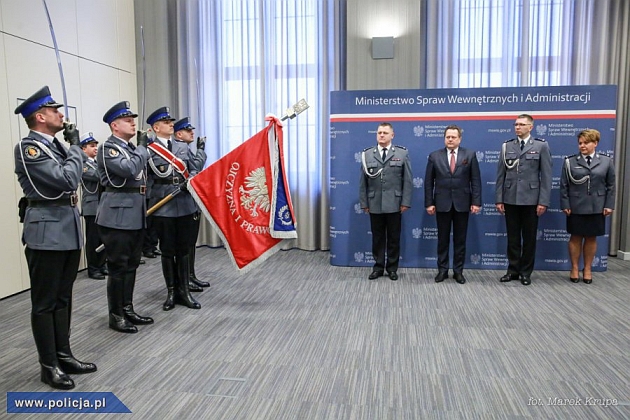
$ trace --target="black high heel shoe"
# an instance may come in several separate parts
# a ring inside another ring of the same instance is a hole
[[[583,272],[583,279],[584,283],[589,284],[593,283],[592,282],[592,278],[588,279],[584,277],[584,270],[582,270]],[[592,274],[591,275],[592,277]]]

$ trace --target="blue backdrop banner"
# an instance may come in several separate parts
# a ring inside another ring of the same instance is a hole
[[[393,144],[404,146],[409,150],[413,172],[413,195],[412,208],[403,214],[401,242],[401,267],[437,267],[437,230],[435,217],[427,214],[424,207],[424,180],[427,156],[433,151],[444,147],[443,131],[447,125],[456,124],[463,129],[462,146],[476,151],[481,170],[483,203],[481,213],[470,217],[467,241],[466,268],[483,269],[503,269],[507,268],[505,221],[503,216],[496,211],[494,199],[497,168],[502,142],[515,138],[513,123],[519,113],[527,113],[534,117],[533,137],[545,139],[549,144],[553,160],[553,180],[550,209],[539,219],[536,270],[566,270],[570,268],[567,245],[566,219],[560,208],[559,186],[563,157],[578,153],[577,134],[586,127],[599,130],[602,137],[596,151],[613,156],[616,110],[616,86],[569,86],[549,87],[362,91],[331,91],[330,140],[331,144],[330,207],[330,260],[332,265],[347,266],[372,266],[370,217],[362,211],[359,204],[360,153],[363,149],[376,144],[376,130],[380,122],[393,123],[395,134]],[[603,271],[607,268],[608,234],[598,238],[598,248],[593,267],[593,271]]]

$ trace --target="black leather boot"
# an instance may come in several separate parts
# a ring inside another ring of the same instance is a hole
[[[193,284],[201,288],[210,287],[210,285],[208,282],[199,280],[196,276],[195,271],[195,266],[196,246],[189,247],[189,252],[190,280]],[[196,290],[191,289],[192,292]]]
[[[150,317],[141,316],[134,311],[133,304],[133,292],[135,287],[136,271],[134,270],[125,274],[123,292],[123,313],[125,318],[134,325],[145,325],[154,323],[154,320]]]
[[[196,285],[190,278],[188,284],[190,292],[202,292],[204,289],[201,287]]]
[[[53,313],[44,313],[42,314],[32,314],[31,317],[32,330],[39,357],[40,369],[40,377],[41,381],[56,389],[71,389],[75,387],[74,381],[60,368],[56,355],[56,349]]]
[[[61,369],[68,374],[81,374],[94,372],[98,369],[95,364],[77,360],[73,355],[70,348],[69,337],[69,323],[68,308],[64,308],[55,311],[53,314],[54,320],[56,350],[57,358]]]
[[[200,309],[201,305],[194,299],[190,293],[189,286],[189,277],[190,273],[189,268],[189,255],[185,255],[177,258],[177,286],[175,292],[175,297],[174,302],[192,309]]]
[[[129,322],[125,317],[122,310],[124,279],[125,278],[113,275],[108,276],[107,291],[109,314],[109,328],[119,332],[128,333],[137,333],[138,331],[137,327]]]
[[[165,280],[167,291],[167,298],[163,305],[163,310],[168,311],[173,309],[175,305],[174,300],[174,294],[175,272],[175,264],[174,257],[167,257],[162,255],[161,259],[163,274]]]

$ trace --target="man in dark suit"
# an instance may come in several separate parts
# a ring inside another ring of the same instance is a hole
[[[435,278],[435,282],[441,282],[448,277],[449,261],[449,249],[451,225],[453,229],[453,277],[460,285],[466,282],[463,271],[466,252],[466,241],[469,213],[477,214],[481,207],[481,182],[479,165],[476,156],[476,152],[460,147],[462,129],[455,125],[450,125],[444,130],[445,148],[432,152],[428,158],[425,179],[425,207],[429,215],[436,215],[438,231],[438,273]]]
[[[548,143],[532,136],[533,118],[527,114],[520,114],[514,124],[517,137],[503,143],[498,165],[495,195],[496,210],[505,215],[508,244],[507,248],[508,266],[507,273],[499,279],[502,283],[520,279],[523,285],[531,285],[531,275],[534,267],[538,219],[546,210],[549,205],[552,182],[552,160]]]
[[[411,207],[411,201],[413,184],[411,167],[407,149],[401,146],[393,146],[394,131],[391,123],[381,123],[377,130],[377,146],[366,148],[362,153],[362,171],[360,181],[360,205],[370,216],[372,232],[372,246],[375,263],[372,272],[368,278],[373,280],[383,275],[386,268],[391,280],[398,280],[397,270],[399,262],[400,248],[401,214]],[[387,252],[387,263],[384,261]]]
[[[76,385],[68,375],[94,372],[98,368],[92,363],[85,363],[76,359],[71,352],[69,338],[72,292],[78,269],[83,237],[78,209],[76,192],[81,178],[83,153],[79,145],[79,134],[73,124],[64,125],[63,116],[57,109],[62,106],[54,101],[46,85],[15,108],[15,113],[23,116],[30,131],[15,147],[14,152],[16,174],[24,195],[20,202],[20,217],[24,224],[22,236],[29,273],[31,289],[31,322],[34,339],[39,357],[41,381],[57,389],[72,389]],[[70,145],[69,150],[62,146],[54,135],[63,129],[63,136]]]

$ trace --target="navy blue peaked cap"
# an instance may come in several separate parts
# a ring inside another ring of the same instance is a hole
[[[131,117],[135,118],[139,115],[130,110],[130,105],[128,101],[121,101],[113,106],[104,114],[103,119],[104,123],[111,124],[115,120],[119,118],[127,117]]]
[[[150,126],[159,121],[176,121],[170,114],[170,107],[161,107],[156,110],[151,114],[149,116],[146,121]]]
[[[185,117],[175,122],[174,127],[174,131],[176,132],[182,130],[191,130],[196,128],[190,123],[190,121],[189,117]]]
[[[25,118],[29,116],[41,108],[46,107],[58,108],[64,106],[56,102],[52,97],[48,86],[45,86],[39,90],[28,98],[17,107],[14,111],[15,114],[21,114]]]

